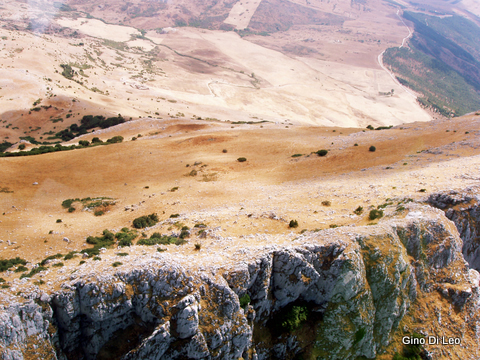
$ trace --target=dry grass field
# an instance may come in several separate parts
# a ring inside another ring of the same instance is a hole
[[[132,226],[133,218],[157,212],[162,223],[148,232],[172,233],[172,221],[168,221],[171,214],[180,214],[179,221],[190,227],[203,222],[226,237],[233,236],[239,241],[259,241],[263,236],[270,241],[282,243],[291,232],[298,233],[303,229],[324,229],[334,225],[368,224],[367,211],[392,199],[412,198],[423,199],[430,193],[439,190],[463,188],[478,181],[480,119],[477,115],[453,120],[411,124],[380,131],[267,123],[231,125],[220,122],[140,119],[80,137],[89,141],[94,135],[104,139],[120,134],[127,139],[142,134],[136,141],[126,141],[120,144],[34,156],[0,159],[2,173],[0,198],[2,257],[9,258],[20,255],[30,261],[38,261],[49,255],[86,248],[86,236],[100,234],[103,229],[119,229]],[[78,205],[75,212],[70,213],[61,205],[65,199],[103,196],[116,199],[116,204],[109,207],[104,215],[97,216]],[[192,244],[179,247],[169,245],[169,251],[194,251]],[[298,229],[289,229],[288,222],[293,219],[299,220]],[[327,148],[328,154],[323,158],[312,152]],[[360,217],[352,213],[360,205],[366,212]],[[269,219],[270,213],[274,213],[280,220]],[[375,152],[368,151],[371,145],[377,147]],[[238,157],[245,157],[248,161],[238,162]],[[330,201],[329,207],[321,204],[325,201]],[[255,240],[248,238],[256,233]]]

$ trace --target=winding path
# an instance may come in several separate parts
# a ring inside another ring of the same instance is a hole
[[[386,50],[383,50],[381,54],[379,54],[377,59],[379,64],[382,68],[382,69],[386,71],[395,82],[409,94],[415,98],[417,98],[417,95],[408,88],[401,84],[397,79],[393,73],[391,72],[384,66],[383,61],[383,54],[384,54]],[[410,29],[405,23],[401,16],[399,14],[399,10],[397,10],[396,14],[402,22],[407,29],[409,33],[404,39],[403,37],[402,44],[398,48],[402,48],[405,44],[408,39],[413,35],[413,33]]]

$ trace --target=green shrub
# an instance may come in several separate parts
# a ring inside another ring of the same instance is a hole
[[[248,306],[251,301],[251,299],[250,297],[247,293],[240,297],[239,301],[240,303],[240,307],[245,308],[247,306]]]
[[[140,229],[148,227],[155,225],[159,221],[158,217],[156,213],[152,213],[154,214],[147,215],[137,218],[133,220],[133,227],[139,229]]]
[[[196,251],[200,251],[201,249],[201,244],[200,243],[196,243],[195,245],[195,249]]]
[[[20,144],[18,147],[19,150],[24,150],[26,147],[26,145],[24,144]]]
[[[303,306],[293,306],[291,310],[285,315],[281,324],[284,330],[291,332],[299,328],[303,322],[307,320],[308,316],[308,311],[307,307]]]
[[[120,262],[117,261],[112,264],[113,267],[117,267],[123,265],[123,264],[124,263]]]
[[[289,224],[289,228],[297,228],[298,226],[298,221],[296,220],[291,220]]]
[[[120,143],[125,139],[121,136],[116,136],[112,137],[113,138],[107,140],[107,143]]]
[[[28,268],[22,265],[18,266],[15,270],[15,272],[23,272],[28,271]]]
[[[100,216],[104,215],[104,211],[100,210],[98,210],[94,212],[94,216]]]
[[[323,150],[319,150],[315,153],[319,156],[322,157],[327,155],[328,151],[329,150],[321,149]]]
[[[376,151],[376,147],[372,145],[372,146],[369,147],[369,151],[371,152],[375,152]]]
[[[62,258],[63,256],[62,254],[58,253],[57,254],[49,256],[41,261],[39,265],[42,266],[46,265],[49,260],[53,260]]]
[[[64,265],[64,263],[60,262],[58,263],[56,263],[51,266],[55,267],[63,267]]]
[[[369,215],[369,219],[372,220],[378,219],[382,217],[383,217],[384,214],[382,210],[378,210],[374,209],[370,211]]]
[[[69,207],[68,210],[69,213],[71,213],[75,211],[76,209],[73,207]]]
[[[61,223],[62,221],[62,219],[58,219],[57,218],[56,223]]]
[[[423,188],[424,189],[420,189],[419,192],[423,192],[422,193],[427,191],[427,190]]]
[[[158,247],[157,250],[159,252],[164,252],[168,250],[166,249],[165,249]]]
[[[363,212],[363,208],[362,206],[358,206],[354,211],[355,214],[357,215],[361,215]]]
[[[325,206],[331,206],[331,202],[327,200],[323,201],[322,200],[322,205]]]
[[[75,251],[72,251],[70,252],[64,256],[64,260],[69,260],[73,258],[76,253]]]
[[[370,130],[374,130],[374,127],[372,125],[368,125],[366,128]]]
[[[47,268],[43,266],[38,266],[30,271],[30,273],[26,274],[22,274],[20,277],[20,279],[24,278],[28,278],[31,277],[40,272],[43,271],[47,270]]]
[[[170,218],[177,218],[181,215],[177,214],[172,214],[171,213]]]
[[[93,143],[91,144],[98,143],[102,143],[103,141],[97,137],[93,137],[95,138],[92,138],[91,142]]]
[[[0,272],[3,272],[17,265],[26,265],[27,261],[16,256],[16,258],[0,260]]]
[[[116,253],[117,256],[121,256],[124,257],[129,255],[130,254],[123,252],[119,252],[121,253]]]
[[[355,143],[354,146],[358,146],[358,143]]]
[[[236,160],[239,162],[244,162],[248,160],[244,157],[240,157]]]
[[[80,146],[84,146],[85,147],[89,146],[89,142],[85,140],[80,140],[79,143]]]
[[[95,256],[93,259],[93,260],[98,261],[102,260],[101,259],[99,256]]]
[[[291,156],[292,158],[299,157],[300,157],[304,154],[295,154]]]

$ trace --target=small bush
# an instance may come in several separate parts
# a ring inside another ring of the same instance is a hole
[[[296,220],[291,220],[289,224],[289,228],[297,228],[298,226],[298,221]]]
[[[329,150],[321,149],[323,150],[319,150],[316,152],[318,156],[322,157],[327,155],[328,151]]]
[[[361,215],[363,212],[363,208],[362,206],[358,206],[354,211],[355,214],[357,215]]]
[[[171,213],[170,218],[177,218],[181,215],[177,214],[172,214]]]
[[[98,261],[102,260],[101,259],[99,256],[95,256],[93,259],[93,260]]]
[[[244,308],[250,304],[251,300],[250,296],[246,293],[239,299],[240,305],[243,309]]]
[[[112,264],[113,267],[117,267],[123,265],[123,264],[124,263],[120,262],[117,261]]]
[[[96,216],[100,216],[104,215],[104,211],[100,210],[98,210],[94,212],[95,217]]]
[[[75,208],[71,206],[71,207],[68,208],[68,212],[71,213],[75,211],[76,209]]]
[[[16,258],[1,260],[0,261],[0,272],[3,272],[17,265],[26,265],[26,260],[16,257]]]
[[[88,141],[84,140],[80,140],[79,143],[80,146],[88,147],[90,143]]]
[[[92,144],[97,143],[102,143],[103,141],[97,137],[95,137],[91,140]]]
[[[81,265],[85,263],[84,259],[83,261],[82,259],[79,263],[79,265]]]
[[[200,243],[196,243],[195,246],[195,250],[197,251],[201,250],[201,244]]]
[[[222,151],[223,153],[227,153],[227,149],[223,149]]]
[[[369,147],[369,151],[371,152],[375,152],[376,151],[376,147],[372,145],[372,146]]]
[[[354,146],[358,146],[358,143],[355,143]]]
[[[166,249],[165,249],[158,247],[157,250],[159,252],[164,252],[168,250]]]
[[[382,210],[378,210],[374,209],[370,211],[369,215],[369,219],[372,220],[378,219],[382,217],[383,217],[384,214]]]
[[[327,200],[323,201],[322,200],[322,205],[325,206],[331,206],[331,202]]]
[[[304,154],[295,154],[291,156],[293,158],[300,157]]]
[[[148,227],[155,225],[159,221],[158,216],[156,213],[152,213],[154,214],[147,215],[137,218],[133,220],[133,227],[139,229],[145,228]]]
[[[62,262],[58,262],[60,263],[56,263],[51,266],[55,267],[63,267],[64,265],[64,263]]]
[[[24,144],[20,144],[18,147],[19,150],[24,150],[26,147],[26,145]]]
[[[340,226],[335,224],[331,224],[330,223],[329,228],[333,228],[331,229],[336,228]]]
[[[112,137],[113,138],[107,140],[107,143],[120,143],[125,139],[121,136],[116,136]]]
[[[15,269],[15,271],[16,273],[21,272],[29,271],[28,270],[28,268],[24,267],[26,266],[21,265],[19,266]]]
[[[370,130],[374,130],[374,127],[372,125],[368,125],[366,128]]]
[[[56,223],[62,223],[62,219],[58,219],[57,218]]]
[[[239,162],[244,162],[248,160],[244,157],[241,157],[236,160]]]
[[[73,258],[75,253],[77,252],[73,251],[69,253],[64,256],[64,260],[68,260]]]
[[[291,332],[299,328],[303,322],[307,320],[308,316],[308,309],[304,306],[293,306],[291,310],[285,315],[281,324],[284,330]]]
[[[28,278],[31,277],[40,272],[43,271],[47,270],[47,268],[43,266],[38,266],[38,267],[31,270],[30,273],[26,274],[22,274],[20,277],[20,279],[24,278]]]
[[[121,253],[116,253],[117,256],[121,256],[124,257],[129,255],[130,254],[123,252],[119,252]]]
[[[423,193],[427,191],[427,190],[423,188],[424,189],[421,189],[418,191]]]

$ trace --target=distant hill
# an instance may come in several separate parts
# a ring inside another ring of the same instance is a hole
[[[415,32],[409,43],[409,48],[389,48],[384,55],[384,61],[397,75],[398,80],[403,84],[422,94],[418,101],[424,106],[429,107],[446,116],[459,116],[480,109],[480,45],[478,41],[480,37],[480,28],[472,22],[460,16],[456,15],[445,17],[430,16],[422,13],[404,12],[403,17],[414,24]]]

